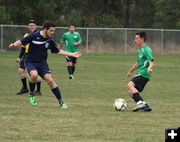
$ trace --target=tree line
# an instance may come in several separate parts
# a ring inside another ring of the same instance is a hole
[[[57,26],[64,26],[66,27],[72,24],[78,27],[97,27],[120,28],[152,28],[175,29],[180,29],[180,0],[20,0],[16,1],[12,0],[0,0],[0,24],[7,24],[26,25],[28,20],[32,19],[36,20],[38,25],[42,25],[43,21],[48,19],[54,21]]]

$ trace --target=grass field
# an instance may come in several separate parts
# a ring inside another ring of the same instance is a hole
[[[152,79],[148,84],[142,94],[143,98],[153,107],[153,111],[149,113],[142,112],[135,113],[131,111],[135,104],[128,96],[126,87],[127,83],[124,78],[130,66],[136,61],[136,55],[102,54],[84,54],[78,61],[78,62],[75,74],[76,80],[69,80],[67,75],[65,58],[62,56],[54,55],[50,54],[48,61],[53,74],[54,78],[61,89],[62,94],[66,102],[69,106],[68,110],[63,110],[58,107],[58,104],[48,85],[42,80],[42,91],[43,95],[38,97],[38,106],[30,106],[28,95],[18,96],[15,93],[20,90],[21,84],[17,72],[18,64],[14,63],[19,52],[0,52],[0,74],[1,78],[0,83],[0,142],[163,142],[165,138],[164,133],[166,127],[180,127],[180,67],[179,63],[180,55],[155,55],[155,66]],[[115,99],[122,98],[128,102],[127,109],[123,112],[115,112],[112,106]]]

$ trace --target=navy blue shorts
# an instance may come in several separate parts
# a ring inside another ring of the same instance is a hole
[[[142,92],[145,86],[149,80],[149,79],[146,78],[140,75],[134,77],[130,80],[135,84],[135,88],[140,92]]]
[[[39,76],[41,76],[44,80],[43,76],[44,78],[44,75],[48,73],[49,74],[50,73],[51,74],[50,68],[49,67],[47,63],[48,62],[35,63],[29,62],[25,62],[25,67],[28,74],[30,77],[30,73],[32,70],[36,70],[37,71]]]
[[[69,56],[66,56],[67,63],[68,62],[76,63],[77,58]]]

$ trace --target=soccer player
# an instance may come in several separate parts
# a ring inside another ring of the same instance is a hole
[[[81,56],[81,53],[78,52],[72,53],[67,52],[63,50],[58,50],[54,41],[52,38],[55,32],[56,27],[54,23],[48,20],[43,23],[43,27],[41,31],[39,32],[35,32],[20,40],[14,41],[16,42],[9,44],[9,48],[19,47],[17,46],[25,45],[28,43],[30,43],[28,52],[25,59],[25,67],[30,77],[29,85],[30,87],[30,94],[29,99],[30,97],[30,103],[33,105],[37,105],[37,100],[35,96],[34,95],[35,84],[39,74],[46,82],[47,82],[51,89],[53,93],[56,97],[60,105],[60,107],[64,109],[69,107],[64,103],[64,102],[61,95],[60,90],[57,85],[53,78],[50,70],[46,60],[48,55],[47,51],[49,50],[53,53],[60,55],[68,56],[72,56],[77,58]]]
[[[20,77],[22,84],[23,85],[20,91],[16,93],[18,94],[16,95],[21,95],[29,92],[26,81],[26,77],[24,73],[25,73],[25,68],[24,64],[25,54],[28,53],[29,45],[28,43],[27,45],[23,46],[22,44],[22,47],[20,51],[19,56],[16,60],[16,62],[20,63],[19,64],[18,73]],[[25,33],[23,37],[25,37],[32,33],[37,31],[36,29],[37,27],[36,22],[33,20],[29,20],[31,21],[28,21],[27,29],[28,29],[27,33]],[[41,84],[41,83],[40,76],[36,82],[37,86],[37,90],[35,92],[36,95],[41,95],[41,90],[40,92]]]
[[[77,32],[75,32],[75,26],[71,25],[69,27],[69,31],[64,33],[60,40],[60,48],[62,48],[65,43],[65,51],[72,53],[77,52],[78,50],[78,46],[82,43],[82,39],[79,33]],[[73,75],[75,70],[75,66],[77,61],[77,58],[76,57],[66,56],[67,64],[67,70],[69,74],[69,79],[75,79]]]
[[[137,51],[137,60],[134,65],[130,68],[126,76],[126,79],[131,76],[131,75],[137,68],[137,73],[130,81],[127,86],[128,88],[128,94],[133,98],[137,105],[133,110],[134,112],[141,111],[151,111],[152,109],[143,99],[140,94],[140,92],[142,92],[147,82],[150,80],[153,69],[154,63],[154,59],[153,57],[151,48],[145,44],[146,38],[146,33],[144,32],[138,32],[137,34],[136,32],[135,39],[136,45],[137,45],[139,49]]]

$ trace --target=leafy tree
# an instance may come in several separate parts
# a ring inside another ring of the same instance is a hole
[[[10,14],[9,14],[4,6],[0,6],[0,12],[1,10],[0,15],[0,24],[12,24],[13,23],[10,19]]]

